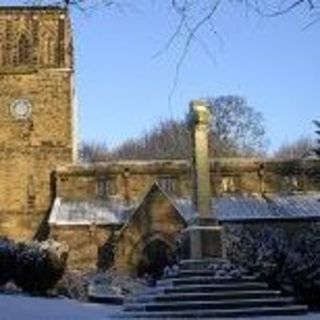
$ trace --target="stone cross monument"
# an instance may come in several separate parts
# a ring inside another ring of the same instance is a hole
[[[222,227],[218,225],[218,221],[212,206],[211,186],[210,175],[209,146],[209,135],[212,116],[206,101],[199,100],[195,100],[190,103],[190,108],[188,122],[192,137],[192,164],[193,186],[193,209],[196,217],[189,221],[189,226],[186,230],[185,237],[189,250],[189,258],[194,259],[198,259],[219,257],[223,257],[222,242],[221,238],[222,234]]]
[[[190,103],[189,122],[192,138],[192,161],[193,201],[194,209],[197,213],[200,219],[205,219],[210,217],[211,209],[211,195],[209,153],[208,136],[211,124],[211,114],[205,102],[203,101],[197,101],[195,100]]]

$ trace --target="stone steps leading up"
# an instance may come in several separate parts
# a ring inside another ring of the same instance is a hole
[[[290,297],[282,297],[280,291],[269,289],[267,284],[256,280],[256,277],[247,275],[245,272],[226,261],[221,259],[215,259],[208,261],[193,260],[189,261],[184,260],[180,262],[179,266],[173,269],[169,269],[166,278],[158,281],[156,288],[151,288],[144,293],[127,300],[124,305],[124,312],[115,316],[126,318],[142,318],[146,319],[155,318],[203,318],[253,316],[264,315],[288,315],[301,314],[307,312],[307,307],[295,304],[294,298]],[[232,276],[233,272],[237,276]]]

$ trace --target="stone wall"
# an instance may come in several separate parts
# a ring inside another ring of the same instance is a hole
[[[104,248],[108,242],[110,237],[114,231],[113,227],[103,226],[85,225],[79,226],[55,226],[51,228],[50,237],[58,241],[67,243],[69,247],[68,268],[88,271],[89,270],[95,270],[100,262],[99,260],[104,258],[100,254],[100,249]]]
[[[57,195],[65,199],[74,199],[83,200],[94,199],[98,197],[117,197],[131,201],[139,201],[155,180],[159,182],[167,192],[179,197],[191,196],[191,183],[190,164],[186,161],[128,161],[123,162],[60,167],[57,172]],[[267,161],[256,159],[212,159],[210,167],[211,173],[212,195],[220,195],[224,193],[243,193],[282,192],[320,190],[320,160],[306,161],[301,160],[291,161]],[[102,181],[106,181],[105,195],[99,193],[99,185]]]
[[[106,200],[111,197],[118,197],[122,199],[127,199],[128,201],[139,202],[143,196],[148,190],[154,181],[158,181],[171,193],[182,196],[188,195],[191,187],[191,182],[189,179],[189,168],[186,161],[148,161],[120,162],[112,163],[103,163],[92,165],[87,165],[67,166],[58,168],[57,173],[57,195],[65,199],[89,200],[93,200],[97,198],[103,198]],[[99,193],[99,185],[105,181],[106,185],[105,194]]]

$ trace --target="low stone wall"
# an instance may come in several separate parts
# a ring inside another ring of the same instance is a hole
[[[176,196],[181,197],[191,195],[191,169],[188,161],[128,161],[126,162],[106,163],[60,167],[57,172],[57,195],[65,199],[76,199],[83,200],[94,199],[98,197],[106,198],[115,196],[130,201],[138,201],[149,188],[153,182],[158,181],[168,193],[172,193]],[[301,160],[291,161],[266,161],[259,159],[211,159],[210,167],[212,192],[212,196],[227,193],[250,193],[304,191],[313,190],[320,190],[320,160],[305,161]],[[99,184],[105,180],[105,194],[99,194]]]
[[[67,264],[69,269],[86,270],[86,271],[96,269],[99,264],[99,259],[101,259],[99,250],[105,246],[113,232],[112,228],[107,226],[99,227],[101,226],[88,225],[83,226],[52,226],[51,228],[50,237],[58,241],[67,243],[69,247],[69,255]]]

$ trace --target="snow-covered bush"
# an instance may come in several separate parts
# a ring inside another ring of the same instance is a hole
[[[6,238],[0,238],[0,285],[3,285],[10,281],[13,277],[13,273],[12,271],[15,265],[16,255],[16,246],[14,242]]]
[[[88,301],[95,291],[99,296],[99,293],[103,295],[126,296],[134,295],[138,293],[142,293],[148,285],[146,279],[141,279],[118,273],[114,270],[110,269],[106,271],[93,271],[93,270],[86,272],[78,270],[66,270],[63,276],[56,286],[55,288],[57,294],[82,301]]]
[[[286,258],[288,250],[288,242],[285,233],[279,228],[277,228],[266,225],[257,228],[251,225],[232,225],[227,227],[226,244],[227,253],[230,260],[245,267],[253,273],[257,275],[260,279],[268,282],[273,286],[278,286],[286,281],[284,271]]]
[[[300,299],[306,299],[310,304],[320,306],[320,232],[319,228],[313,225],[308,228],[304,228],[297,233],[294,237],[289,251],[287,256],[286,267],[286,271],[290,277],[293,290]]]
[[[320,305],[320,301],[318,297],[320,296],[320,230],[319,226],[310,224],[303,228],[298,229],[289,238],[284,228],[274,225],[267,225],[238,224],[226,226],[225,244],[228,257],[231,261],[248,269],[260,279],[269,283],[270,286],[279,288],[288,293],[294,294],[304,302],[313,305]]]
[[[0,283],[2,285],[11,280],[24,291],[35,293],[42,293],[53,287],[63,274],[65,267],[68,254],[68,248],[64,245],[51,240],[43,242],[18,243],[5,239],[0,239]]]
[[[85,272],[78,270],[66,270],[61,278],[55,287],[56,293],[63,296],[73,299],[84,301],[88,301],[88,290],[89,280],[93,272]]]
[[[50,240],[45,242],[35,242],[28,244],[22,243],[17,246],[16,270],[15,273],[14,280],[17,286],[21,287],[24,291],[31,292],[44,292],[53,287],[62,276],[65,268],[68,254],[68,249],[66,246]]]

